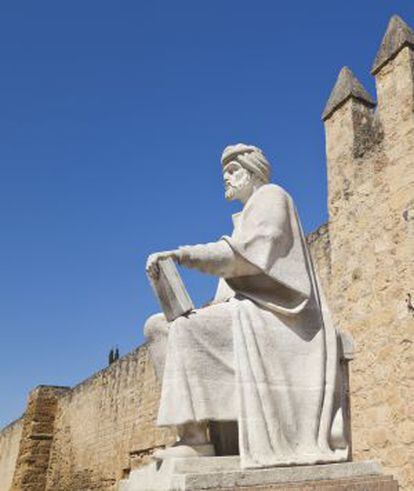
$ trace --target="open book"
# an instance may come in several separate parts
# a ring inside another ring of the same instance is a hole
[[[149,278],[151,284],[160,304],[162,310],[168,322],[170,322],[194,309],[194,305],[184,285],[174,262],[171,258],[158,261],[159,271],[159,275],[157,279]]]

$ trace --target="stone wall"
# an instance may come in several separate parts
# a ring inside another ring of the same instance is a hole
[[[403,34],[410,28],[393,19],[387,32],[385,46],[390,52],[382,58],[381,66],[375,70],[378,104],[375,109],[361,94],[359,82],[344,72],[340,76],[331,99],[337,103],[333,110],[325,119],[327,157],[328,161],[329,227],[331,258],[331,270],[328,294],[336,323],[353,335],[356,343],[355,359],[351,366],[351,376],[354,455],[356,459],[374,458],[383,462],[387,471],[395,475],[404,489],[414,490],[414,407],[413,402],[414,380],[414,317],[409,305],[409,294],[414,295],[414,236],[413,232],[414,198],[414,59],[413,46],[407,44]],[[380,54],[385,53],[382,44]]]
[[[320,226],[317,230],[308,235],[306,239],[309,247],[317,275],[319,279],[325,294],[328,298],[330,292],[331,270],[331,263],[329,225],[325,224]]]
[[[11,487],[19,448],[23,424],[23,419],[20,418],[1,430],[0,435],[0,490],[8,491]]]
[[[46,483],[46,473],[48,468],[50,451],[54,433],[54,422],[56,413],[58,397],[67,391],[69,388],[50,386],[39,386],[29,394],[27,407],[23,418],[22,431],[11,490],[21,491],[19,490],[37,491],[44,491]]]
[[[174,436],[171,431],[155,428],[154,423],[158,407],[159,387],[152,366],[149,362],[147,347],[144,345],[72,389],[59,399],[55,424],[55,432],[50,457],[46,489],[56,491],[62,490],[71,491],[85,489],[114,490],[116,481],[128,474],[130,468],[144,462],[152,449],[174,441]]]

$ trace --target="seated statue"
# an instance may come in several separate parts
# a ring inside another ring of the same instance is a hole
[[[158,261],[171,257],[177,264],[217,276],[219,280],[216,296],[210,304],[168,323],[163,315],[157,314],[148,319],[145,326],[151,357],[162,386],[157,425],[162,426],[177,426],[179,438],[176,444],[157,453],[155,458],[164,459],[180,456],[212,455],[206,425],[211,421],[237,421],[241,466],[247,468],[336,462],[347,459],[348,447],[344,434],[341,400],[341,373],[339,369],[338,335],[332,323],[312,262],[293,200],[279,185],[269,183],[270,165],[262,151],[254,146],[238,144],[226,148],[221,156],[226,199],[241,201],[243,210],[233,216],[234,229],[231,236],[224,236],[212,243],[180,247],[176,250],[149,255],[146,272],[154,279],[159,274]]]

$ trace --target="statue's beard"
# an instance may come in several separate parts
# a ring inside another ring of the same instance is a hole
[[[230,186],[227,186],[225,192],[225,196],[226,200],[230,201],[234,200],[236,195],[236,191],[234,187]]]
[[[226,200],[231,201],[239,198],[243,192],[243,191],[249,187],[250,180],[250,176],[247,175],[242,179],[235,185],[230,184],[226,184],[225,192],[225,196]]]

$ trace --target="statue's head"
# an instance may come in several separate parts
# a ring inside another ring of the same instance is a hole
[[[269,182],[270,176],[270,165],[262,151],[258,148],[254,146],[239,143],[239,144],[228,146],[224,149],[221,159],[223,170],[223,176],[225,187],[225,194],[227,201],[238,200],[243,202],[260,186]]]

